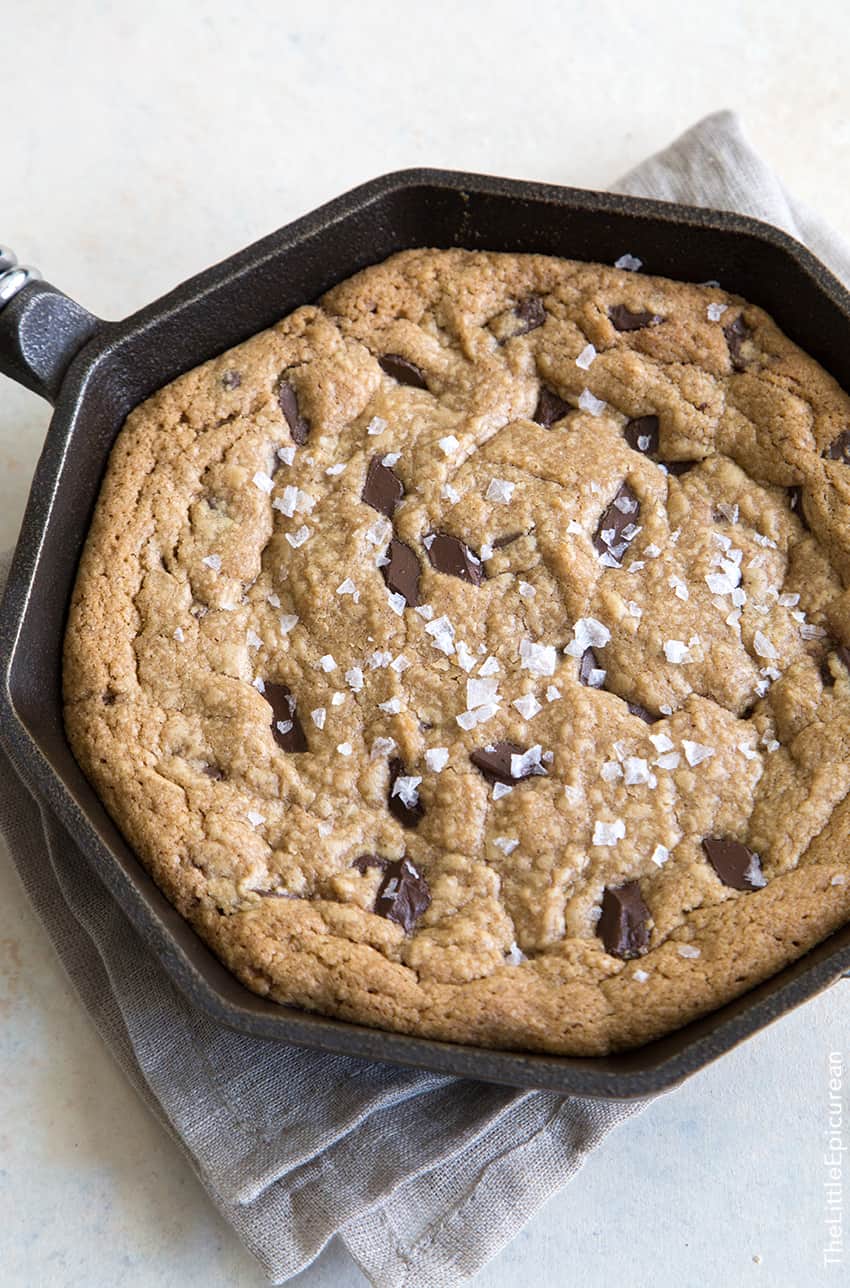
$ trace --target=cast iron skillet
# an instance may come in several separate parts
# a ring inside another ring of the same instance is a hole
[[[693,282],[713,279],[767,309],[787,333],[850,389],[850,295],[803,246],[778,230],[745,217],[627,197],[457,173],[412,169],[365,184],[192,279],[122,323],[100,322],[56,289],[0,259],[0,370],[55,403],[54,414],[38,466],[0,615],[0,738],[21,778],[55,813],[171,976],[196,1006],[234,1029],[291,1043],[501,1083],[609,1098],[635,1097],[667,1089],[833,982],[850,967],[850,925],[768,981],[715,1013],[634,1052],[603,1058],[573,1058],[495,1051],[389,1033],[276,1005],[251,994],[223,967],[159,892],[110,819],[71,755],[62,727],[61,642],[75,570],[110,448],[128,412],[146,396],[180,374],[254,334],[357,270],[401,249],[423,245],[537,252],[611,263],[626,251],[641,258],[648,271]]]

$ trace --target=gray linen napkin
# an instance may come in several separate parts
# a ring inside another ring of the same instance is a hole
[[[0,826],[13,862],[76,990],[131,1082],[189,1159],[211,1198],[275,1284],[302,1270],[337,1233],[376,1288],[434,1288],[460,1283],[487,1262],[551,1194],[567,1183],[608,1132],[646,1103],[615,1104],[517,1091],[305,1051],[233,1034],[193,1011],[136,935],[58,823],[28,795],[0,753]],[[780,225],[807,243],[837,272],[850,281],[850,253],[821,220],[789,197],[773,174],[751,150],[734,115],[724,111],[708,118],[621,180],[617,190],[744,211]]]

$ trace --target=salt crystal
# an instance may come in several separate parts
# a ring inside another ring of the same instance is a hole
[[[498,700],[498,680],[492,679],[469,678],[466,683],[467,708],[471,710],[491,702]]]
[[[401,453],[397,452],[392,453],[388,453],[383,456],[381,463],[388,468],[395,466],[400,458]]]
[[[388,714],[394,715],[399,713],[402,708],[401,698],[393,697],[383,702],[378,704],[379,709]]]
[[[279,620],[282,633],[285,635],[289,633],[299,621],[298,615],[294,614],[282,614]]]
[[[639,785],[649,783],[652,776],[646,760],[638,757],[627,757],[623,763],[625,785]]]
[[[326,716],[326,709],[322,707],[311,710],[311,718],[318,729],[323,729],[324,727]]]
[[[800,594],[783,593],[778,596],[777,602],[780,606],[788,608],[794,608],[799,602],[800,598]]]
[[[344,742],[337,745],[336,749],[339,754],[345,757],[349,757],[352,753],[352,745],[348,742]]]
[[[499,673],[500,669],[500,664],[493,655],[489,655],[480,667],[478,672],[480,676],[490,676]]]
[[[445,747],[436,747],[425,750],[425,761],[428,768],[433,772],[438,773],[442,771],[449,759],[449,750]]]
[[[600,775],[605,782],[611,783],[619,779],[624,775],[620,764],[616,761],[608,761],[603,763],[600,769]]]
[[[459,666],[467,673],[471,671],[477,660],[476,655],[471,652],[464,641],[458,641],[456,647],[456,659]]]
[[[335,593],[338,595],[356,595],[356,588],[355,584],[351,578],[346,578],[337,588]]]
[[[664,846],[660,844],[656,845],[650,858],[653,863],[660,868],[667,862],[670,856],[670,850]]]
[[[496,478],[492,478],[485,494],[485,499],[506,504],[511,501],[516,484],[507,480]]]
[[[185,638],[182,628],[179,626],[175,628],[173,634],[173,638],[179,642],[183,642]]]
[[[663,645],[663,649],[666,660],[672,664],[682,664],[690,660],[690,655],[688,647],[683,641],[675,640],[666,640]]]
[[[672,771],[679,767],[680,761],[680,756],[678,752],[668,752],[660,756],[654,761],[654,765],[659,768]]]
[[[326,654],[321,657],[318,664],[320,669],[326,673],[328,673],[336,669],[336,663],[334,657],[330,654]]]
[[[535,587],[530,583],[521,580],[519,583],[519,595],[525,598],[533,598],[536,593]]]
[[[202,558],[202,563],[208,567],[216,573],[220,572],[222,565],[221,557],[217,554],[212,554]]]
[[[533,694],[526,694],[515,700],[510,704],[526,719],[532,719],[542,708],[542,706]]]
[[[493,556],[494,550],[493,544],[489,542],[484,542],[480,548],[480,557],[481,561],[485,561],[489,559]]]
[[[378,546],[385,545],[392,533],[392,525],[387,517],[382,516],[374,521],[372,525],[366,530],[365,535],[367,541],[374,545]]]
[[[625,253],[615,261],[614,267],[625,271],[636,272],[642,268],[643,261],[629,253]]]
[[[647,981],[650,977],[650,974],[646,971],[640,968],[633,970],[632,977],[636,982],[643,983]]]
[[[331,700],[331,704],[334,706],[339,706],[345,701],[346,695],[342,692],[337,692],[333,693]]]
[[[833,886],[841,886],[847,884],[847,877],[843,874],[836,874],[831,879],[830,884]]]
[[[450,503],[455,504],[460,500],[461,494],[451,485],[446,482],[441,491],[441,498],[449,501]]]
[[[510,785],[497,782],[493,786],[493,799],[498,800],[506,796],[511,793],[513,789]]]
[[[649,739],[652,743],[656,751],[660,753],[672,750],[674,746],[672,739],[666,734],[662,732],[657,734],[650,734]]]
[[[656,558],[662,553],[660,548],[656,543],[651,543],[644,548],[644,555],[649,558]]]
[[[306,525],[302,525],[295,533],[286,533],[285,536],[289,544],[294,548],[298,548],[305,543],[311,534],[311,530]]]
[[[434,611],[430,605],[426,604],[417,606],[414,611],[422,618],[426,621],[432,620]]]
[[[564,784],[564,794],[569,802],[574,805],[581,803],[583,799],[583,793],[581,787],[574,785]]]
[[[583,370],[588,370],[597,355],[595,347],[592,343],[588,343],[582,350],[576,359],[576,365]]]
[[[540,744],[536,744],[520,755],[515,753],[511,755],[510,773],[512,778],[519,779],[527,776],[536,769],[541,767],[542,755],[542,749]]]
[[[518,838],[497,837],[493,837],[493,844],[498,848],[502,850],[505,855],[508,855],[516,849],[519,843]]]
[[[536,643],[524,638],[520,643],[519,652],[521,663],[521,669],[529,670],[533,674],[544,676],[549,676],[554,674],[556,662],[556,651],[554,646]]]
[[[327,476],[334,477],[338,476],[346,469],[346,462],[341,462],[326,468],[325,473]]]
[[[256,632],[249,628],[246,633],[246,636],[248,647],[254,649],[259,649],[262,645],[262,640]]]
[[[277,448],[277,456],[282,462],[288,466],[291,466],[294,460],[296,449],[294,446],[286,446]]]
[[[566,533],[570,534],[583,535],[584,531],[580,524],[574,519],[570,519],[567,525]]]
[[[376,737],[373,742],[370,751],[370,760],[374,760],[381,757],[388,757],[396,748],[396,743],[394,739],[387,737]]]
[[[521,951],[516,943],[512,943],[506,955],[505,960],[508,965],[518,965],[527,960],[525,954]]]
[[[399,616],[403,616],[404,610],[407,604],[407,601],[404,595],[387,590],[387,601],[389,606],[394,613]]]
[[[595,618],[588,617],[578,619],[574,626],[574,640],[563,650],[570,656],[580,658],[588,647],[595,648],[605,647],[609,642],[611,637],[610,630]]]
[[[800,627],[800,636],[804,639],[812,639],[825,637],[827,633],[825,629],[814,624],[805,624]]]
[[[459,440],[453,435],[448,435],[438,439],[438,445],[447,457],[456,453],[460,445]]]
[[[634,601],[626,601],[626,608],[628,615],[634,619],[641,620],[643,613],[642,607]]]
[[[262,825],[266,821],[263,815],[253,810],[248,810],[246,814],[247,821],[256,827]]]
[[[275,593],[270,593],[267,597],[267,601],[271,607],[278,609],[281,607],[281,602],[279,596]]]
[[[758,751],[748,744],[738,744],[738,750],[746,759],[751,760],[758,758]]]
[[[287,517],[292,517],[295,513],[298,498],[299,490],[295,485],[287,485],[284,489],[282,494],[272,502],[272,507],[281,512]]]
[[[707,316],[710,321],[719,321],[723,314],[727,310],[728,305],[717,302],[712,302],[707,307]]]
[[[674,592],[677,598],[684,601],[689,601],[689,592],[686,584],[681,578],[674,574],[668,578],[668,585]]]
[[[290,732],[294,726],[292,720],[288,720],[284,721],[276,721],[275,726],[279,733],[284,736]]]
[[[685,739],[682,739],[682,746],[688,763],[692,768],[715,755],[715,749],[699,743]]]
[[[546,699],[550,703],[561,698],[561,692],[555,685],[549,685],[546,690]]]
[[[769,639],[760,631],[756,631],[754,636],[753,643],[754,650],[758,656],[773,660],[779,657],[776,649]]]
[[[345,678],[346,682],[353,692],[359,692],[364,688],[363,670],[359,667],[353,667],[345,672]]]
[[[623,839],[626,834],[625,822],[621,819],[617,819],[612,822],[600,821],[595,822],[592,840],[593,846],[614,846],[618,840]]]
[[[587,412],[594,417],[598,416],[605,410],[606,406],[605,401],[595,397],[589,389],[585,388],[582,392],[579,398],[578,403],[579,408]]]
[[[252,681],[252,685],[261,693],[265,693],[265,684],[262,678],[257,677]]]
[[[372,670],[386,668],[390,663],[392,659],[392,654],[388,651],[376,650],[367,657],[366,662]]]
[[[399,776],[394,780],[391,792],[391,797],[398,796],[407,808],[414,808],[418,802],[418,787],[422,780],[421,776]]]
[[[680,956],[687,959],[698,959],[701,955],[701,950],[695,946],[685,943],[677,945],[677,951]]]
[[[256,471],[252,480],[254,484],[258,489],[267,494],[271,493],[274,487],[273,479],[266,473],[262,471]]]
[[[370,420],[366,430],[367,434],[371,436],[376,436],[382,434],[387,428],[388,422],[379,416],[375,416]]]
[[[412,665],[410,661],[403,654],[399,654],[390,665],[390,667],[396,674],[400,674]]]

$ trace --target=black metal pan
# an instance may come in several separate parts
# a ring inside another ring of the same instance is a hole
[[[850,968],[850,925],[768,981],[704,1019],[631,1053],[601,1058],[572,1058],[493,1051],[384,1032],[278,1005],[251,994],[223,967],[160,893],[118,831],[73,759],[62,728],[61,643],[76,567],[111,445],[131,408],[174,377],[245,339],[354,272],[403,248],[422,245],[536,252],[610,263],[629,251],[654,273],[691,281],[715,280],[768,310],[789,335],[850,389],[850,295],[809,252],[784,233],[745,217],[619,196],[456,173],[416,170],[388,175],[366,184],[199,275],[124,322],[100,322],[52,286],[0,259],[0,366],[0,370],[49,399],[56,407],[36,473],[0,616],[0,739],[28,787],[50,806],[171,976],[193,1003],[232,1028],[285,1042],[503,1083],[608,1098],[634,1097],[667,1089],[833,982]]]

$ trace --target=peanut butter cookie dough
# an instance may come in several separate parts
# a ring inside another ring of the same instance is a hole
[[[415,249],[365,271],[229,353],[181,377],[132,412],[115,445],[80,567],[64,648],[66,724],[76,757],[165,894],[247,986],[274,999],[382,1027],[484,1045],[592,1055],[637,1045],[685,1023],[767,978],[850,917],[850,398],[759,309],[718,289],[541,256]]]

